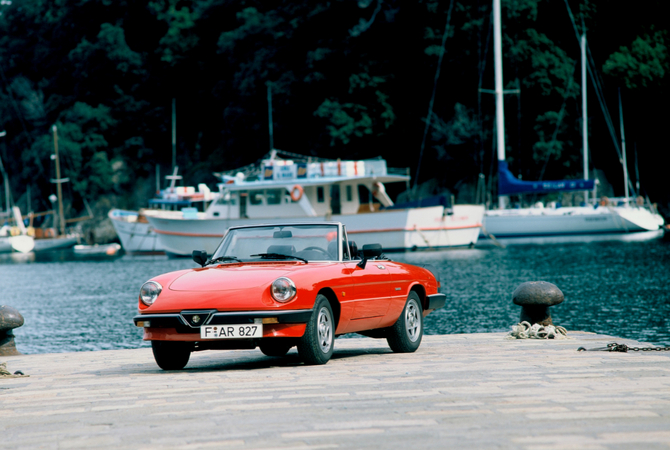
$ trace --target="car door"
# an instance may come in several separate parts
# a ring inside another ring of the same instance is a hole
[[[383,261],[368,261],[364,268],[360,267],[355,261],[345,263],[345,270],[350,276],[350,300],[353,304],[353,311],[347,332],[352,332],[374,328],[388,310],[391,300],[391,275]]]

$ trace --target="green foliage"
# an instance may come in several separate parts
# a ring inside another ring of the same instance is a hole
[[[427,0],[411,2],[360,0],[270,2],[221,0],[47,0],[17,1],[0,9],[0,130],[8,130],[0,144],[3,160],[12,178],[12,190],[24,191],[29,182],[36,197],[46,198],[51,191],[53,139],[51,125],[57,125],[64,175],[72,178],[72,186],[88,197],[118,195],[130,207],[144,205],[136,183],[151,183],[158,164],[163,174],[171,171],[171,99],[177,103],[177,162],[189,185],[201,182],[203,174],[251,163],[268,151],[267,84],[271,87],[275,146],[282,149],[321,157],[364,158],[385,155],[391,166],[409,165],[415,170],[450,2]],[[552,163],[547,172],[562,178],[580,171],[581,110],[578,74],[579,47],[563,1],[502,0],[504,81],[507,89],[520,88],[521,95],[505,95],[507,149],[514,169],[528,179],[536,178],[547,159]],[[494,100],[484,91],[493,87],[493,47],[490,2],[454,2],[420,180],[438,176],[442,187],[455,187],[490,171],[494,164]],[[580,31],[587,30],[593,58],[608,77],[606,91],[619,85],[636,90],[626,128],[637,141],[642,172],[647,150],[655,148],[663,128],[662,117],[653,114],[653,105],[667,103],[668,28],[664,21],[664,2],[654,0],[637,9],[619,0],[569,0]],[[589,103],[595,152],[611,139],[603,134],[594,98]],[[604,158],[596,154],[592,160],[599,165]],[[564,113],[557,128],[559,109]]]
[[[193,29],[198,19],[198,14],[183,4],[192,3],[178,0],[166,0],[161,1],[150,1],[147,6],[155,15],[158,20],[167,24],[167,30],[164,36],[160,39],[158,47],[156,51],[161,56],[161,60],[165,62],[170,66],[175,66],[178,62],[183,61],[188,53],[198,45],[199,37],[194,33]]]
[[[347,144],[351,141],[352,137],[361,137],[365,135],[371,135],[373,122],[366,107],[359,104],[349,103],[341,104],[338,100],[325,99],[315,112],[315,116],[327,119],[329,123],[327,126],[331,137],[331,147],[339,143]]]
[[[630,47],[621,46],[619,51],[611,54],[603,66],[603,73],[623,80],[628,89],[635,89],[656,86],[663,82],[669,69],[668,50],[664,42],[668,34],[665,30],[656,32],[652,35],[645,35],[634,40]]]

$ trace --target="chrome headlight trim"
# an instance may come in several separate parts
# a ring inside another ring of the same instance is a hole
[[[277,302],[285,303],[291,300],[296,296],[297,290],[294,282],[290,278],[284,277],[280,277],[273,281],[270,288],[271,294],[274,300],[279,301]]]
[[[148,281],[141,286],[140,293],[140,299],[145,305],[150,306],[154,303],[156,299],[162,291],[163,287],[157,282],[153,281]]]

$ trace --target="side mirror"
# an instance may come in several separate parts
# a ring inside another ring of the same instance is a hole
[[[367,245],[363,245],[362,252],[364,257],[368,259],[374,258],[382,255],[382,246],[379,244],[365,244]]]
[[[192,253],[192,259],[198,264],[202,266],[200,267],[204,267],[208,259],[207,252],[202,250],[194,250]]]
[[[378,257],[382,255],[382,246],[379,244],[367,244],[363,246],[361,253],[360,251],[362,257],[361,261],[356,265],[364,269],[365,269],[368,258],[369,259]]]

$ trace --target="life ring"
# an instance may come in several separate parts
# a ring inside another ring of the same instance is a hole
[[[304,191],[301,185],[296,185],[291,189],[290,194],[291,199],[293,202],[297,202],[302,198]]]
[[[609,199],[605,196],[603,196],[600,201],[600,205],[603,206],[608,206],[609,204]]]

